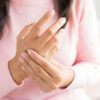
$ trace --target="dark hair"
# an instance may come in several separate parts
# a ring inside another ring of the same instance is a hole
[[[6,19],[6,18],[8,14],[7,9],[8,5],[7,7],[9,0],[0,0],[0,40],[2,38],[3,34],[3,30]]]
[[[57,6],[58,10],[59,17],[66,17],[67,22],[68,21],[70,17],[71,10],[72,2],[74,0],[56,0],[57,3],[56,3],[58,7]]]
[[[56,5],[57,3],[58,9],[59,17],[65,17],[65,15],[68,22],[68,20],[70,15],[71,7],[72,0],[56,0]],[[2,38],[3,34],[3,30],[4,26],[8,13],[7,9],[9,4],[9,0],[0,0],[0,40]]]

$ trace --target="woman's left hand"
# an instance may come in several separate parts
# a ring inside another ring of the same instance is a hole
[[[22,64],[21,68],[35,81],[36,81],[38,85],[43,91],[48,92],[49,92],[56,89],[66,87],[73,81],[74,77],[74,73],[70,68],[66,67],[63,65],[52,59],[52,61],[49,61],[41,56],[39,54],[32,50],[28,50],[27,54],[26,52],[25,52],[21,54],[20,61]]]

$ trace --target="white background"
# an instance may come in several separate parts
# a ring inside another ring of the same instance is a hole
[[[92,96],[92,100],[100,100],[100,82],[98,83],[94,86],[92,90],[90,89],[88,89],[89,92],[88,93],[91,98]],[[95,7],[98,20],[99,30],[100,33],[100,0],[93,0],[94,2]],[[100,56],[100,55],[99,54],[99,56]]]

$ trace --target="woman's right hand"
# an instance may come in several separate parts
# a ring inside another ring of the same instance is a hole
[[[18,62],[20,54],[23,52],[29,50],[27,49],[32,49],[39,53],[42,56],[46,57],[47,59],[51,57],[56,51],[58,47],[59,42],[58,37],[62,37],[64,33],[64,29],[60,29],[66,22],[65,18],[61,18],[53,25],[49,28],[41,35],[40,35],[43,30],[43,26],[44,26],[52,20],[54,15],[54,11],[52,11],[54,10],[50,11],[43,16],[36,24],[34,23],[27,26],[26,26],[18,36],[17,41],[17,50],[16,55],[9,63],[9,68],[12,75],[12,76],[16,82],[17,83],[19,83],[26,77],[28,76],[23,72],[21,71],[20,67],[20,63]]]

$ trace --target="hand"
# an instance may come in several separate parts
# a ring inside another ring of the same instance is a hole
[[[20,66],[21,65],[18,61],[20,53],[27,50],[31,48],[37,52],[41,55],[47,58],[49,58],[56,52],[58,47],[58,43],[59,37],[61,38],[62,36],[60,35],[63,35],[64,31],[63,29],[59,30],[65,23],[66,22],[65,18],[62,18],[60,19],[53,25],[48,29],[41,35],[38,35],[43,31],[42,27],[48,23],[53,18],[54,12],[52,11],[50,12],[49,12],[40,19],[40,21],[35,24],[31,24],[25,27],[19,35],[17,39],[17,42],[18,46],[17,44],[16,56],[10,61],[9,62],[9,69],[11,73],[13,78],[16,82],[18,84],[20,84],[23,79],[27,77],[27,75],[23,72],[21,71]],[[29,45],[26,45],[27,44]]]
[[[61,18],[53,25],[49,28],[41,35],[40,35],[43,31],[43,27],[53,19],[54,13],[54,11],[51,11],[49,12],[40,19],[40,21],[39,21],[35,24],[36,23],[32,24],[28,25],[30,26],[25,27],[21,33],[18,37],[17,44],[18,44],[17,49],[17,53],[15,54],[20,55],[20,53],[27,50],[31,48],[32,49],[39,53],[40,55],[45,56],[47,57],[45,58],[52,56],[48,51],[52,48],[58,48],[59,36],[61,40],[61,38],[62,38],[64,29],[59,29],[66,23],[66,19],[65,18]],[[26,45],[27,44],[29,45]]]
[[[22,63],[21,69],[22,68],[29,76],[29,77],[33,78],[34,81],[36,81],[40,88],[44,91],[50,92],[51,91],[59,88],[66,87],[73,81],[74,77],[74,72],[70,69],[61,64],[60,65],[57,61],[53,61],[53,63],[52,63],[38,54],[34,51],[32,50],[28,50],[28,53],[25,53],[25,52],[21,54],[20,62]]]

